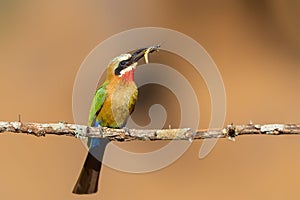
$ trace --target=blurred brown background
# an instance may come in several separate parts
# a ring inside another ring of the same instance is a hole
[[[114,0],[98,1],[62,1],[0,0],[0,84],[1,90],[0,119],[4,121],[16,121],[19,113],[23,121],[40,122],[56,122],[60,120],[72,122],[72,89],[77,71],[84,58],[100,42],[114,34],[131,28],[147,26],[165,27],[182,32],[198,41],[210,54],[218,66],[224,81],[227,97],[227,110],[226,123],[248,123],[250,119],[255,123],[299,123],[300,53],[300,2],[295,0],[279,1],[264,0],[192,1],[155,0],[149,1],[118,1]],[[71,191],[80,171],[86,154],[86,150],[79,139],[67,137],[49,136],[42,138],[24,135],[2,134],[0,141],[0,199],[188,199],[299,199],[300,138],[296,136],[240,136],[235,143],[220,139],[213,151],[203,160],[197,159],[201,141],[194,142],[187,152],[175,163],[159,171],[145,174],[127,174],[103,167],[100,192],[94,195],[84,196],[73,195]],[[199,128],[205,128],[209,121],[210,106],[208,93],[204,84],[199,90],[202,124]],[[133,142],[119,145],[137,151],[143,151],[163,145],[162,142]],[[138,106],[136,111],[141,113],[142,106]],[[140,92],[145,96],[147,88]],[[141,96],[139,104],[145,99]],[[194,79],[191,71],[190,78]]]

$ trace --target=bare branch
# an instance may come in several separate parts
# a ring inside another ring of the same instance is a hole
[[[232,140],[238,135],[255,134],[281,135],[300,134],[300,125],[292,124],[276,124],[256,125],[252,124],[244,125],[229,125],[224,128],[216,129],[194,131],[190,128],[174,129],[164,129],[160,130],[156,129],[149,130],[135,129],[129,129],[125,128],[121,129],[115,129],[103,127],[90,127],[82,125],[62,123],[51,123],[47,124],[35,123],[9,122],[0,122],[0,133],[4,132],[23,133],[39,136],[45,136],[46,134],[57,135],[63,135],[77,137],[88,137],[107,138],[114,141],[148,140],[189,140],[213,138],[228,138]]]

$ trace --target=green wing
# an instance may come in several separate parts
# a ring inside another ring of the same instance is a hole
[[[106,87],[108,83],[109,82],[105,81],[96,92],[94,96],[90,110],[88,122],[89,127],[90,126],[94,126],[96,118],[102,107],[106,97]]]

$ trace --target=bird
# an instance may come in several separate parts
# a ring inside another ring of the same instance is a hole
[[[139,60],[144,57],[147,64],[148,62],[148,54],[158,50],[161,45],[152,46],[138,49],[132,53],[121,54],[110,61],[108,65],[106,79],[102,85],[96,90],[90,109],[88,121],[88,126],[98,127],[99,126],[113,128],[123,128],[125,125],[129,116],[133,112],[138,96],[138,89],[134,80],[134,73]],[[80,174],[72,192],[75,194],[87,194],[96,193],[98,190],[98,185],[104,152],[109,140],[105,138],[88,138],[88,146],[89,150]]]

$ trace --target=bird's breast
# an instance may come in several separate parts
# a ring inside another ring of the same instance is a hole
[[[116,128],[119,128],[124,126],[127,120],[127,119],[133,110],[135,104],[137,99],[138,91],[136,86],[134,82],[130,82],[125,82],[120,84],[114,85],[112,88],[108,87],[108,93],[107,97],[99,114],[98,117],[101,122],[101,125],[104,126]]]

